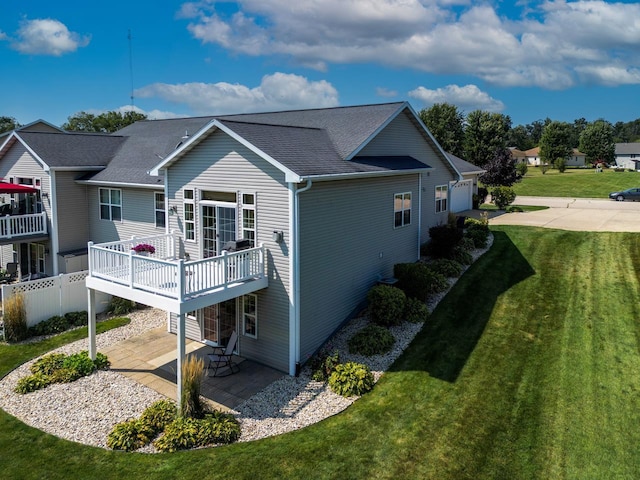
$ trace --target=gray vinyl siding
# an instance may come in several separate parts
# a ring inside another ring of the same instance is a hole
[[[197,341],[202,341],[202,334],[201,325],[196,318],[185,317],[185,337],[192,340]],[[171,312],[170,325],[170,332],[177,333],[177,315]]]
[[[86,186],[78,184],[74,181],[83,174],[80,172],[60,172],[55,172],[58,212],[58,224],[57,229],[58,233],[59,251],[63,252],[82,248],[86,247],[89,240],[89,219],[87,203],[88,203]]]
[[[421,132],[419,128],[408,113],[404,112],[397,117],[388,125],[359,152],[360,156],[407,155],[415,158],[435,169],[423,175],[422,182],[423,191],[422,210],[422,223],[421,242],[425,243],[428,239],[428,231],[431,226],[447,223],[449,208],[445,212],[435,213],[435,186],[440,185],[449,185],[449,181],[456,180],[457,176],[451,167],[425,133]]]
[[[122,221],[100,220],[99,197],[99,186],[87,186],[87,193],[89,213],[89,239],[95,243],[107,242],[128,239],[134,236],[151,236],[165,233],[165,228],[155,228],[155,192],[160,192],[164,190],[158,190],[142,188],[125,187],[119,188],[122,192]],[[106,188],[117,188],[119,187],[102,187]]]
[[[16,142],[4,156],[0,162],[0,177],[8,181],[10,177],[40,178],[41,182],[41,191],[43,208],[47,216],[47,228],[50,238],[53,231],[51,221],[52,217],[51,206],[51,187],[49,174],[45,172],[42,166],[33,157],[20,142]],[[45,270],[47,274],[53,274],[53,258],[51,246],[51,240],[38,243],[43,243],[50,253],[45,254]],[[12,248],[19,253],[19,247],[16,243]],[[43,198],[46,193],[47,198]]]
[[[269,287],[257,292],[258,338],[254,339],[241,334],[241,321],[238,325],[239,334],[239,350],[241,355],[281,370],[288,371],[289,345],[289,289],[288,249],[290,238],[288,228],[288,190],[282,172],[221,131],[217,131],[193,149],[181,160],[172,165],[167,173],[168,191],[168,205],[177,207],[177,215],[169,216],[169,228],[184,233],[183,212],[183,189],[193,189],[195,194],[196,242],[184,242],[183,247],[193,260],[201,258],[202,248],[200,244],[201,234],[199,199],[201,190],[253,193],[256,197],[256,244],[265,244],[268,267]],[[284,241],[280,246],[272,240],[273,230],[284,231]]]
[[[393,276],[393,264],[418,260],[418,212],[419,174],[392,177],[315,183],[309,191],[300,194],[300,257],[301,361],[306,361],[309,357],[366,297],[367,292],[379,278]],[[394,215],[394,194],[412,192],[412,210],[411,225],[395,228]]]

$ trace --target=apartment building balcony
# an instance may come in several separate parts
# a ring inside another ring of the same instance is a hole
[[[48,237],[47,220],[46,212],[41,213],[8,215],[0,216],[0,244],[17,243],[28,240],[33,241],[41,239],[45,239]]]

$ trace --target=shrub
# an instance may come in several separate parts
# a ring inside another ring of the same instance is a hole
[[[108,435],[107,440],[107,446],[113,450],[134,451],[150,443],[153,433],[149,426],[137,419],[133,419],[128,421],[120,423],[114,426],[112,430]]]
[[[563,173],[566,169],[567,163],[566,159],[559,157],[554,162],[554,167],[561,173]]]
[[[428,250],[430,255],[437,258],[448,258],[452,250],[459,242],[462,238],[463,234],[456,226],[447,224],[431,227],[429,231],[430,240]]]
[[[527,174],[528,170],[528,166],[527,163],[523,162],[522,163],[518,163],[516,166],[516,170],[518,174],[522,177],[523,177]]]
[[[5,340],[9,342],[19,342],[28,338],[28,331],[26,313],[25,296],[19,292],[3,301],[4,315],[3,319],[4,323]]]
[[[394,267],[394,275],[398,280],[398,285],[405,293],[408,298],[417,298],[424,302],[430,294],[446,290],[450,286],[444,276],[434,271],[427,265],[423,263],[414,263],[412,264],[396,264]]]
[[[406,303],[405,312],[405,317],[408,322],[414,323],[418,323],[426,321],[428,317],[429,311],[425,303],[417,299],[413,298],[409,298]]]
[[[96,368],[95,364],[90,358],[87,351],[82,351],[75,354],[70,355],[63,360],[62,368],[67,368],[72,369],[78,372],[79,376],[87,376],[91,374]]]
[[[514,201],[516,197],[516,195],[513,189],[508,187],[501,187],[495,187],[492,193],[493,200],[496,206],[500,209],[504,209]]]
[[[214,411],[206,414],[204,418],[199,422],[198,441],[198,446],[204,446],[214,444],[227,444],[235,442],[240,436],[241,431],[239,422],[233,415],[218,411]]]
[[[68,357],[62,353],[52,353],[44,356],[34,362],[30,367],[31,373],[35,374],[39,373],[45,375],[51,375],[54,371],[58,370],[63,367],[64,360]]]
[[[455,248],[452,254],[452,259],[463,265],[470,265],[473,261],[472,255],[465,249],[459,246]]]
[[[50,335],[63,332],[72,328],[87,325],[87,311],[80,311],[78,312],[69,312],[62,316],[54,316],[35,325],[29,328],[29,335],[33,336]]]
[[[132,312],[136,307],[136,303],[130,300],[115,296],[113,296],[111,300],[107,309],[107,313],[114,315],[122,315]]]
[[[476,249],[474,242],[471,238],[467,237],[464,237],[458,246],[458,248],[468,252],[470,252]]]
[[[487,229],[482,226],[473,226],[468,228],[465,232],[465,237],[470,238],[473,242],[475,248],[485,248],[487,244],[489,233],[488,229]]]
[[[548,171],[550,167],[549,164],[545,163],[541,163],[543,164],[540,164],[540,169],[542,174],[544,175]]]
[[[199,422],[197,419],[188,417],[177,417],[174,421],[167,425],[162,436],[156,440],[153,444],[160,452],[174,452],[180,450],[190,449],[198,446],[199,432]]]
[[[70,326],[75,327],[86,326],[88,323],[88,311],[77,311],[75,312],[69,312],[64,315],[66,319]]]
[[[182,391],[180,413],[181,416],[186,417],[200,418],[204,414],[200,400],[200,393],[203,377],[204,361],[192,355],[182,364]]]
[[[347,397],[358,395],[362,395],[370,391],[374,385],[374,379],[373,375],[367,366],[363,364],[352,362],[337,365],[329,379],[329,386],[334,393]]]
[[[404,292],[400,289],[392,286],[384,285],[378,285],[371,288],[368,293],[367,297],[369,304],[369,314],[372,322],[382,326],[399,325],[403,320],[403,315],[406,296]]]
[[[95,369],[100,370],[107,370],[110,366],[110,361],[109,361],[107,356],[99,352],[96,353],[96,359],[92,362],[94,362]]]
[[[336,366],[340,363],[339,352],[336,348],[330,355],[327,350],[323,349],[310,360],[310,367],[312,371],[312,377],[314,381],[326,382]]]
[[[454,260],[441,258],[442,259],[437,259],[430,263],[429,266],[433,271],[442,275],[446,277],[452,278],[457,277],[461,274],[463,267],[462,265]]]
[[[82,377],[79,371],[74,368],[67,367],[63,367],[56,370],[49,375],[51,382],[49,383],[70,383]]]
[[[26,376],[19,379],[16,386],[14,390],[17,393],[24,394],[32,392],[41,389],[46,388],[51,382],[51,377],[47,375],[40,373],[35,374]]]
[[[176,419],[177,415],[177,405],[172,401],[164,399],[154,402],[151,406],[147,407],[140,418],[140,421],[144,423],[152,431],[154,436],[163,431],[167,425]]]
[[[378,325],[370,324],[359,331],[351,337],[348,341],[349,352],[353,354],[358,354],[368,356],[385,353],[391,350],[395,342],[395,339],[389,330]]]

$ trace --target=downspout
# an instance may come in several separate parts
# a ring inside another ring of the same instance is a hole
[[[419,185],[418,196],[419,194],[418,203],[418,248],[417,259],[419,260],[421,257],[421,243],[422,221],[422,172],[419,175]]]
[[[290,287],[290,298],[289,353],[289,375],[296,375],[299,368],[300,354],[300,294],[299,290],[300,284],[299,251],[300,242],[299,235],[299,194],[304,192],[310,189],[312,185],[312,180],[308,178],[306,187],[298,189],[296,184],[292,182],[289,183],[290,200],[289,224],[289,228],[291,239],[290,243],[291,251],[289,257]]]
[[[51,251],[53,271],[53,276],[57,276],[59,273],[58,258],[59,243],[58,230],[59,229],[58,222],[56,176],[54,170],[49,170],[50,180],[51,215],[51,227],[50,231],[51,239]]]

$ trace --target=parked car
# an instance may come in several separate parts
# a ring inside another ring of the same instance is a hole
[[[640,188],[631,188],[621,191],[613,192],[609,194],[609,198],[614,200],[621,201],[627,200],[627,199],[635,201],[636,200],[640,200]]]

